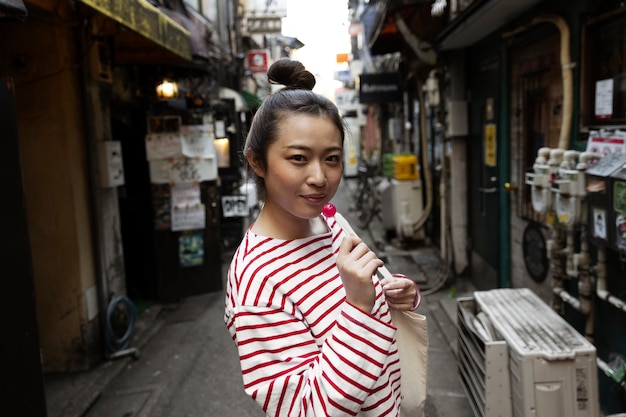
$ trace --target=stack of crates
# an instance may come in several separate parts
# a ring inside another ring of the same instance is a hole
[[[416,155],[410,154],[401,154],[387,153],[383,155],[383,172],[384,176],[390,179],[403,180],[415,180],[419,179],[419,174]]]
[[[417,163],[417,159],[416,155],[410,154],[398,154],[393,156],[393,178],[400,181],[417,180],[419,179],[419,175]]]

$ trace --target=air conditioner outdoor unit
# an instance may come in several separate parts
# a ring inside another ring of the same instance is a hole
[[[459,368],[461,380],[476,415],[486,417],[496,416],[531,417],[599,417],[599,405],[595,347],[534,293],[526,288],[514,289],[500,289],[475,292],[473,298],[460,298],[458,302]]]

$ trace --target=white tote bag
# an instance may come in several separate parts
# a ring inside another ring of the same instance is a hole
[[[401,406],[400,417],[423,417],[427,391],[428,341],[427,323],[426,316],[413,312],[390,309],[393,324],[397,328],[396,337],[400,359],[401,375]],[[352,235],[357,236],[347,220],[340,214],[336,212],[335,219],[346,232]],[[391,278],[392,274],[383,265],[378,272],[382,278]]]
[[[393,323],[397,328],[396,336],[400,360],[401,372],[401,417],[423,417],[424,409],[427,393],[428,338],[426,316],[413,312],[390,309]]]

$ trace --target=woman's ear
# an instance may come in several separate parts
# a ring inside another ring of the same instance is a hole
[[[265,169],[264,170],[264,165],[261,160],[261,159],[253,155],[250,154],[246,156],[249,165],[255,174],[259,177],[264,177]]]

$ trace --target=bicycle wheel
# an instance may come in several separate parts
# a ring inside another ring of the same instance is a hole
[[[367,228],[373,217],[376,204],[376,199],[373,181],[370,177],[363,183],[363,187],[358,190],[355,212],[357,221],[357,226],[361,229]]]

